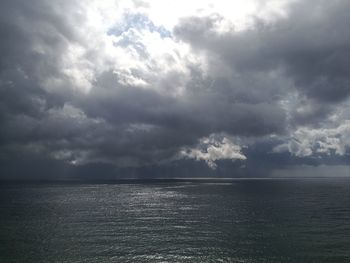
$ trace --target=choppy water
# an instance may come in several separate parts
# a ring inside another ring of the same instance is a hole
[[[214,184],[190,183],[136,184],[30,184],[4,184],[0,186],[0,262],[350,262],[350,180],[256,180]]]

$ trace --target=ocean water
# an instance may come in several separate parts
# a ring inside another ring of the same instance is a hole
[[[245,180],[214,182],[176,182],[117,184],[0,184],[0,262],[253,262],[350,262],[350,180],[340,179],[324,179],[300,180]]]

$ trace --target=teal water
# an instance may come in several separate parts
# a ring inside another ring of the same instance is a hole
[[[144,184],[0,184],[0,262],[253,262],[350,262],[350,180],[313,179],[315,180],[254,180],[228,181],[217,183],[183,182]]]

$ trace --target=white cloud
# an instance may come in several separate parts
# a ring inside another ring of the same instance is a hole
[[[285,5],[292,1],[288,0],[234,0],[230,1],[222,0],[196,0],[192,1],[182,0],[175,1],[169,0],[153,0],[146,7],[143,5],[138,8],[139,11],[148,15],[154,22],[171,30],[178,22],[180,18],[188,16],[206,16],[214,14],[220,14],[226,23],[219,26],[218,29],[225,31],[226,26],[229,24],[233,24],[236,30],[242,30],[250,26],[252,17],[260,17],[265,19],[269,19],[278,16],[285,15],[284,10]]]
[[[194,159],[198,161],[203,160],[213,169],[217,168],[216,160],[246,160],[246,156],[241,152],[241,147],[233,143],[230,139],[226,137],[218,138],[218,136],[212,135],[205,138],[200,139],[199,144],[196,148],[188,148],[184,149],[180,152],[180,156],[187,158]]]
[[[171,32],[180,19],[187,16],[201,16],[220,15],[221,19],[215,29],[220,32],[232,30],[233,25],[236,31],[245,28],[253,16],[266,18],[283,11],[283,6],[289,1],[277,1],[237,0],[229,2],[223,0],[217,1],[208,0],[202,1],[183,1],[157,0],[149,2],[139,1],[118,1],[107,0],[103,1],[83,1],[76,12],[65,18],[74,26],[77,41],[68,43],[67,49],[62,53],[61,72],[68,80],[75,89],[85,93],[89,92],[92,87],[97,75],[102,72],[110,70],[118,73],[122,78],[122,84],[133,85],[142,88],[151,88],[159,90],[163,84],[162,77],[166,78],[167,74],[180,73],[182,81],[170,90],[165,90],[167,94],[177,96],[183,94],[186,82],[189,78],[188,63],[203,64],[201,68],[205,68],[206,59],[197,54],[193,54],[188,45],[169,36],[165,37],[159,32],[146,28],[138,28],[135,21],[126,21],[127,14],[143,16],[153,25],[162,28]],[[66,84],[56,79],[48,79],[43,81],[45,87],[51,86],[56,89]],[[115,27],[126,26],[126,22],[131,24],[118,36],[109,33]],[[135,75],[134,71],[141,72],[142,78]]]
[[[312,129],[305,127],[298,128],[292,135],[286,143],[276,146],[273,151],[277,153],[283,152],[287,151],[294,155],[298,157],[305,157],[313,155],[322,154],[329,155],[333,153],[337,155],[344,155],[347,149],[350,145],[350,121],[345,121],[344,123],[335,128],[324,128]]]

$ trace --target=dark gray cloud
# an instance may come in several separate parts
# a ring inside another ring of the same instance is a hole
[[[320,0],[316,1],[297,1],[288,7],[288,16],[273,22],[266,22],[258,19],[250,30],[222,33],[215,30],[218,21],[225,19],[218,15],[207,17],[186,17],[175,29],[176,36],[185,41],[189,42],[193,47],[209,51],[223,59],[235,70],[242,72],[251,71],[266,72],[279,70],[284,73],[286,78],[291,78],[300,92],[311,98],[324,102],[336,102],[344,99],[350,94],[349,81],[349,59],[350,50],[348,45],[350,38],[348,27],[350,21],[349,14],[350,4],[346,1],[338,1],[334,2]]]
[[[180,173],[212,173],[201,160],[214,160],[211,164],[219,175],[231,176],[230,171],[235,171],[236,175],[253,175],[258,166],[263,177],[271,170],[286,166],[308,163],[317,155],[321,163],[344,164],[350,143],[350,124],[343,122],[350,113],[347,98],[349,94],[348,59],[350,37],[347,27],[350,23],[347,13],[350,7],[346,1],[298,1],[288,6],[287,16],[270,22],[259,19],[247,30],[218,32],[217,23],[226,19],[219,14],[207,16],[182,18],[172,33],[161,25],[157,25],[144,14],[123,13],[121,21],[102,27],[99,20],[88,14],[97,10],[77,1],[54,1],[49,3],[40,0],[29,1],[1,1],[0,8],[0,84],[0,163],[6,178],[27,172],[31,163],[36,167],[32,176],[42,178],[54,166],[53,178],[85,174],[98,177],[98,171],[105,171],[105,177],[143,175],[147,176]],[[186,42],[191,46],[190,51],[185,51]]]

